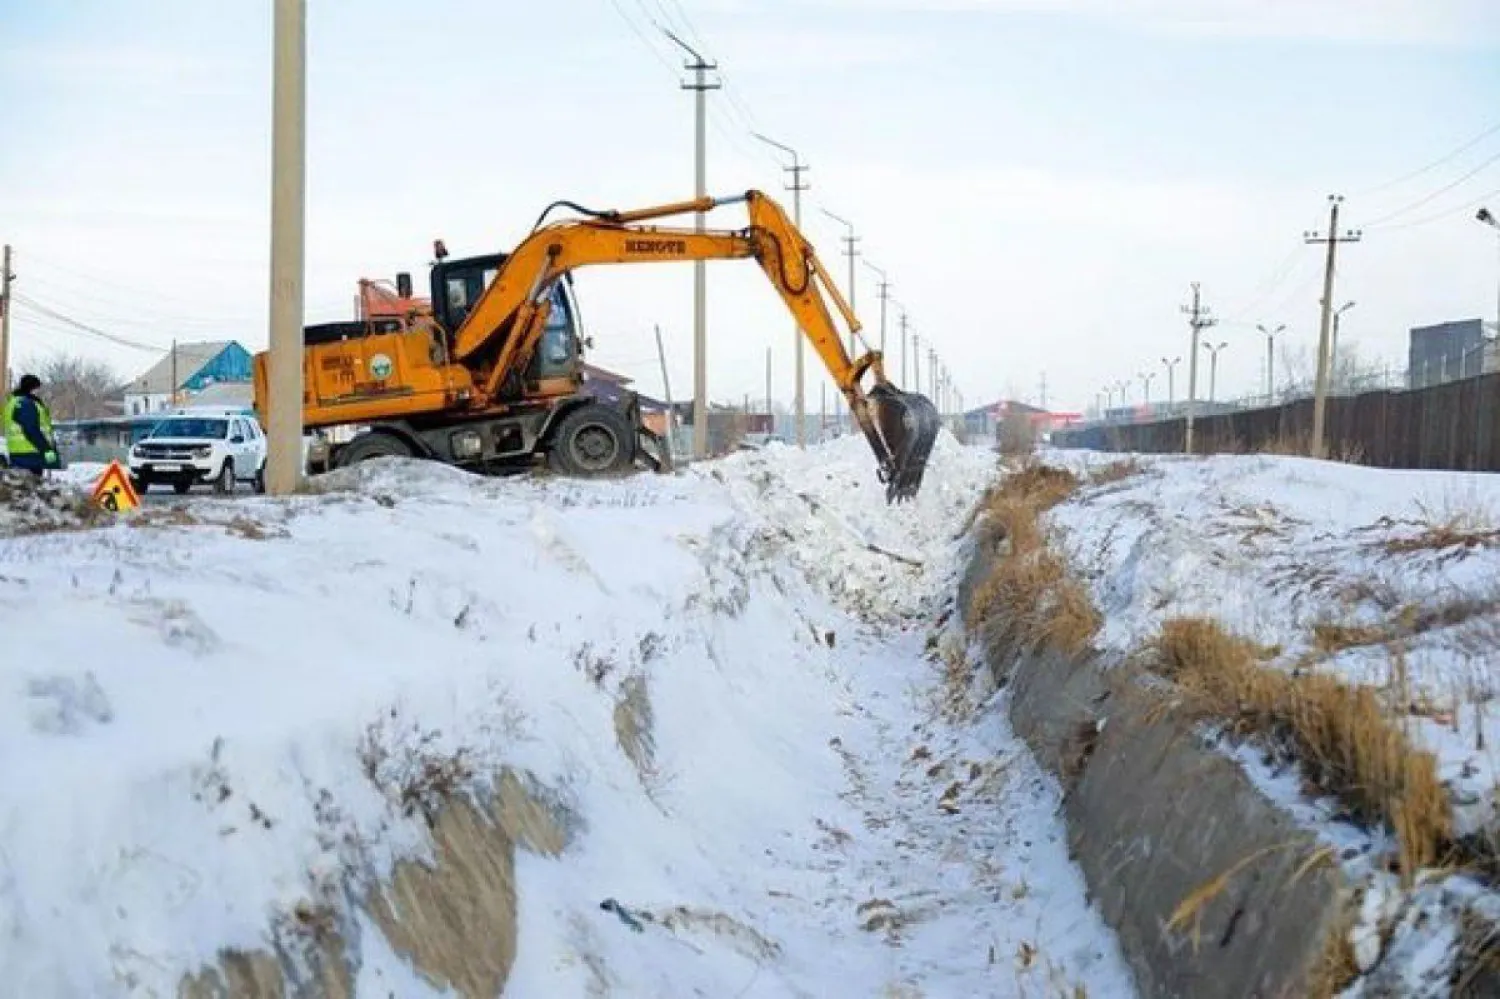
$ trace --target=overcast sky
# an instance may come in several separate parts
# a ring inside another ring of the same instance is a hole
[[[459,255],[509,249],[553,199],[624,209],[692,195],[692,96],[678,88],[680,58],[651,23],[672,24],[721,62],[728,88],[711,96],[710,193],[762,188],[781,198],[778,161],[748,134],[755,127],[800,150],[813,168],[804,212],[810,237],[842,283],[847,270],[827,208],[855,222],[867,258],[887,271],[915,331],[935,344],[971,403],[1010,394],[1034,400],[1044,371],[1053,407],[1083,407],[1105,383],[1161,369],[1160,358],[1187,350],[1182,304],[1194,279],[1223,320],[1220,395],[1256,389],[1265,351],[1255,323],[1286,324],[1293,349],[1315,337],[1321,256],[1300,234],[1326,222],[1326,194],[1345,193],[1347,223],[1370,230],[1342,253],[1338,299],[1358,301],[1343,330],[1364,351],[1403,367],[1408,326],[1496,313],[1497,234],[1472,220],[1474,206],[1500,187],[1500,131],[1418,173],[1500,122],[1500,2],[1472,0],[551,0],[544,4],[474,0],[309,0],[308,321],[348,317],[357,279],[413,270],[423,284],[434,236]],[[255,349],[266,342],[271,0],[0,0],[0,238],[16,245],[17,292],[34,303],[136,342],[236,338]],[[661,324],[675,393],[690,390],[691,269],[683,264],[584,271],[577,282],[597,361],[637,377],[644,392],[661,392],[651,326]],[[763,395],[764,349],[772,347],[777,400],[791,401],[791,321],[753,263],[710,264],[710,393],[719,400]],[[13,358],[36,358],[53,349],[91,352],[130,375],[150,365],[151,355],[80,334],[24,304],[15,313]],[[872,341],[880,335],[873,271],[860,267],[856,300]],[[887,353],[899,376],[893,307]],[[808,380],[814,410],[821,377]]]

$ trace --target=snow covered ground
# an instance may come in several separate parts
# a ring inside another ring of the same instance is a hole
[[[1068,854],[1055,793],[993,705],[968,723],[945,716],[939,650],[962,641],[953,622],[937,623],[953,591],[962,520],[994,472],[993,455],[943,438],[915,503],[886,507],[864,442],[850,438],[804,452],[775,447],[665,476],[606,483],[480,479],[432,464],[388,463],[339,474],[347,488],[285,502],[256,498],[157,507],[109,528],[0,538],[0,627],[12,643],[0,671],[0,969],[17,996],[166,996],[224,946],[255,949],[300,901],[344,898],[429,847],[420,809],[403,808],[387,771],[458,759],[476,789],[508,766],[562,815],[568,845],[558,857],[516,852],[519,937],[506,995],[913,996],[1132,996],[1116,942],[1090,907]],[[441,995],[414,976],[366,918],[357,920],[360,994]],[[627,703],[644,730],[634,738],[618,722]]]
[[[1441,775],[1453,793],[1460,834],[1500,823],[1493,707],[1500,680],[1493,664],[1500,645],[1500,477],[1447,472],[1395,471],[1277,456],[1222,456],[1196,460],[1141,456],[1144,473],[1089,491],[1051,514],[1078,564],[1090,579],[1097,607],[1105,614],[1101,645],[1123,653],[1150,639],[1169,616],[1202,615],[1219,619],[1233,631],[1280,650],[1284,666],[1333,670],[1360,684],[1410,688],[1409,711],[1414,732],[1439,755]],[[1056,463],[1102,467],[1115,457],[1052,451],[1047,457]]]
[[[1088,584],[1105,623],[1098,644],[1122,656],[1149,641],[1168,617],[1207,616],[1266,647],[1279,650],[1274,667],[1335,672],[1355,683],[1377,686],[1418,743],[1432,750],[1452,801],[1456,834],[1500,838],[1500,771],[1492,713],[1500,682],[1495,663],[1500,644],[1500,477],[1446,472],[1394,471],[1276,456],[1125,456],[1052,451],[1043,460],[1085,474],[1125,460],[1138,473],[1087,488],[1049,514],[1050,523]],[[1404,890],[1384,864],[1393,846],[1385,834],[1348,826],[1336,805],[1306,799],[1304,782],[1251,746],[1226,747],[1256,782],[1332,846],[1364,897],[1352,938],[1362,969],[1385,948],[1384,979],[1358,981],[1347,995],[1447,996],[1466,908],[1500,925],[1500,893],[1468,877],[1445,871],[1424,872],[1415,891]]]

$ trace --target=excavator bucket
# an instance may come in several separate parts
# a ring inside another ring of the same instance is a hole
[[[888,383],[870,388],[867,401],[873,413],[874,424],[887,452],[882,461],[888,502],[899,502],[914,496],[920,487],[926,465],[941,425],[941,418],[932,402],[921,394],[903,392]]]

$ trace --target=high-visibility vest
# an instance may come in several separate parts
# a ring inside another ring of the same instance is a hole
[[[38,454],[37,450],[26,436],[24,430],[15,418],[18,409],[23,397],[19,395],[12,395],[3,409],[5,437],[7,450],[12,457],[19,455]],[[32,397],[31,401],[37,406],[39,424],[43,437],[50,443],[53,438],[53,429],[49,410],[42,401]]]

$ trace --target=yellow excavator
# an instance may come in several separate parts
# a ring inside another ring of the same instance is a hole
[[[861,325],[809,245],[778,204],[757,190],[727,198],[706,198],[632,211],[593,211],[567,201],[547,207],[530,233],[512,252],[450,260],[440,240],[435,245],[430,302],[404,316],[308,326],[304,333],[304,427],[359,427],[358,434],[332,452],[338,468],[381,456],[423,457],[482,471],[497,471],[545,459],[556,471],[577,476],[616,475],[641,463],[661,470],[670,464],[669,448],[642,425],[637,397],[607,403],[583,391],[582,341],[571,273],[580,266],[752,258],[758,262],[831,374],[876,457],[889,502],[916,494],[941,421],[927,397],[901,391],[887,380],[878,350],[850,358],[826,300],[831,298],[853,341]],[[646,224],[738,203],[748,206],[749,225],[741,230],[699,230]],[[267,353],[255,356],[255,406],[263,422],[267,419]],[[413,301],[409,277],[401,275],[399,297]],[[559,208],[576,216],[548,223]]]

